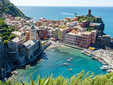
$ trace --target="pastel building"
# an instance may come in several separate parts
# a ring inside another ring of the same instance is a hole
[[[52,37],[56,39],[58,39],[58,32],[59,28],[56,28],[52,30]]]
[[[73,29],[69,28],[63,28],[65,29],[61,28],[58,30],[58,38],[60,41],[64,41],[65,35],[67,33],[71,31]]]
[[[76,44],[75,39],[76,41],[76,34],[74,33],[70,33],[72,32],[68,33],[65,35],[65,39],[64,42],[70,44],[75,45]]]
[[[63,41],[65,33],[66,33],[66,30],[64,29],[59,29],[58,32],[58,39],[61,41]]]
[[[65,41],[64,39],[65,43],[81,46],[79,47],[87,48],[92,44],[94,44],[96,39],[96,34],[97,34],[96,30],[94,30],[90,32],[87,31],[83,32],[78,32],[76,31],[68,33],[65,35]]]

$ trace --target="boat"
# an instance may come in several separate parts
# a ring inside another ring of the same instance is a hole
[[[93,57],[91,58],[97,60],[97,57]]]
[[[71,60],[72,60],[72,58],[68,58]]]
[[[105,71],[109,73],[112,72],[113,72],[113,70],[112,69],[108,69],[108,70]]]
[[[103,60],[99,60],[99,62],[103,65],[107,65]]]
[[[91,57],[92,55],[91,54],[87,54],[87,56]]]
[[[67,59],[68,62],[72,61],[68,59]]]
[[[72,69],[70,67],[68,70],[72,71]]]
[[[68,63],[62,63],[67,66],[68,66]]]
[[[86,52],[82,51],[79,53],[83,53],[82,54]]]
[[[100,69],[105,70],[111,69],[112,68],[106,65],[102,65],[104,66],[100,67]]]

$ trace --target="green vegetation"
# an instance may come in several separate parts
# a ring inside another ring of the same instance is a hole
[[[11,34],[11,32],[17,30],[15,27],[8,27],[8,25],[3,21],[5,20],[0,19],[0,37],[1,37],[4,44],[7,45],[8,41],[13,40],[11,39],[15,38],[15,36]]]
[[[77,21],[81,22],[85,20],[87,20],[89,22],[96,22],[96,18],[92,16],[79,16],[79,20]]]
[[[0,14],[5,13],[10,14],[15,17],[19,17],[17,16],[21,17],[25,17],[25,16],[16,6],[9,2],[11,1],[7,0],[0,0]]]
[[[92,16],[87,16],[89,15],[85,16],[80,16],[78,17],[78,21],[81,22],[85,20],[87,20],[89,22],[98,23],[102,23],[102,26],[98,28],[91,27],[87,26],[86,28],[88,28],[87,31],[89,31],[97,29],[102,31],[103,34],[104,28],[104,24],[101,18],[98,17],[98,18],[95,17],[91,15]]]
[[[42,80],[39,75],[36,81],[33,81],[32,75],[31,77],[30,75],[31,81],[30,79],[30,83],[16,82],[12,81],[14,80],[10,81],[7,81],[3,83],[4,82],[0,82],[0,85],[113,85],[113,73],[109,73],[105,75],[100,75],[94,76],[93,73],[87,72],[89,73],[84,74],[84,71],[83,71],[77,75],[72,76],[70,79],[62,77],[63,76],[59,76],[55,79],[51,77],[53,76],[43,78]]]
[[[46,45],[48,42],[49,41],[46,41],[42,43],[42,46]]]
[[[91,27],[90,27],[86,30],[88,31],[95,30],[97,28]]]

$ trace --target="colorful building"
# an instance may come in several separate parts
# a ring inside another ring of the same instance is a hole
[[[65,36],[65,40],[63,40],[67,43],[80,46],[80,47],[87,48],[92,44],[94,44],[96,39],[96,34],[97,34],[96,30],[94,30],[90,32],[87,31],[83,32],[71,31],[71,32],[66,34]]]
[[[40,39],[47,39],[48,37],[48,31],[45,29],[37,29],[36,32],[37,30],[37,34],[38,34]]]
[[[58,39],[58,32],[59,28],[56,28],[52,30],[52,34],[53,38]]]

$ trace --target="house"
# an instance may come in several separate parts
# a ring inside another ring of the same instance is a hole
[[[21,41],[19,37],[17,37],[12,40],[8,42],[8,48],[9,50],[14,52],[18,52],[18,50],[21,44]]]

